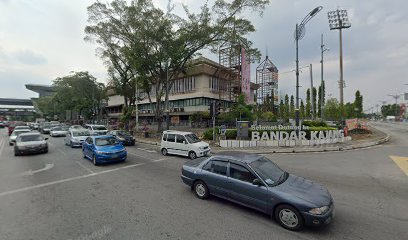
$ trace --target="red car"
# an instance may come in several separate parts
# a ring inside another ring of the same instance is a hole
[[[7,127],[8,127],[8,135],[10,136],[14,130],[16,126],[24,126],[26,125],[22,122],[10,122]]]

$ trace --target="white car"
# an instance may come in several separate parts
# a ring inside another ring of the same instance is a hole
[[[23,133],[27,133],[31,131],[32,130],[28,129],[22,128],[24,129],[15,129],[12,133],[9,138],[9,144],[10,146],[14,144],[16,142],[16,138],[21,134]]]
[[[58,126],[56,127],[51,128],[50,132],[50,136],[54,137],[59,136],[66,136],[68,129],[65,127]]]
[[[187,132],[175,131],[168,130],[163,132],[161,143],[161,151],[162,155],[173,154],[190,157],[192,159],[199,157],[207,156],[211,150],[208,143],[201,141],[195,134],[191,132]]]
[[[82,129],[78,129],[68,130],[68,131],[65,138],[64,139],[65,145],[68,145],[72,147],[81,147],[86,138],[90,136],[90,134],[88,130],[83,128]]]
[[[108,131],[108,129],[103,125],[87,124],[85,127],[87,128],[91,135],[106,135]]]

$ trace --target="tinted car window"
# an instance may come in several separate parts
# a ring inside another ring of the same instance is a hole
[[[92,138],[87,138],[86,141],[88,144],[92,144],[93,142]]]
[[[167,141],[167,134],[163,134],[163,138],[162,139],[163,141]]]
[[[185,136],[187,139],[189,143],[194,143],[202,141],[194,134],[189,134]]]
[[[109,138],[99,138],[95,139],[95,145],[100,146],[105,146],[116,145],[120,143],[116,140],[116,138],[111,137]]]
[[[284,177],[285,172],[281,169],[274,163],[270,160],[264,157],[250,163],[251,168],[269,185],[271,186],[273,185],[281,179],[283,175]]]
[[[22,142],[37,141],[41,141],[45,139],[41,136],[43,135],[26,135],[24,136],[19,136],[19,139],[18,137],[17,141]]]
[[[228,163],[223,161],[213,160],[211,161],[210,161],[202,168],[205,170],[218,174],[226,176],[227,174],[227,165]]]
[[[180,135],[176,135],[176,142],[179,143],[183,143],[185,140],[184,136]]]
[[[168,134],[167,137],[167,141],[170,142],[175,142],[175,135],[173,134]]]
[[[240,165],[231,163],[230,166],[230,177],[235,179],[243,181],[252,183],[254,179],[258,178],[249,171],[249,170],[244,167]]]

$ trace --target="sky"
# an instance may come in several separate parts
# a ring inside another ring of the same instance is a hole
[[[383,0],[360,1],[354,0],[332,1],[324,0],[271,0],[262,17],[253,12],[243,12],[241,16],[250,19],[257,30],[247,36],[262,53],[264,58],[266,53],[279,70],[279,94],[295,94],[295,48],[293,36],[295,24],[300,22],[315,6],[322,6],[323,10],[307,23],[305,36],[299,43],[299,56],[300,66],[313,65],[313,75],[315,86],[320,83],[320,38],[323,33],[326,46],[331,50],[324,53],[324,78],[326,82],[326,96],[339,98],[339,34],[337,30],[330,31],[327,18],[327,12],[338,8],[347,10],[352,27],[343,31],[344,82],[344,102],[354,101],[355,91],[359,89],[364,98],[364,109],[368,110],[383,102],[392,103],[396,102],[389,94],[401,94],[408,91],[408,61],[408,19],[403,9],[408,9],[408,1],[402,0],[387,1]],[[37,97],[36,93],[25,89],[24,84],[51,84],[53,79],[67,75],[72,71],[88,71],[102,82],[106,82],[106,69],[102,61],[95,54],[96,44],[83,41],[84,29],[87,24],[87,7],[95,1],[86,0],[0,0],[0,98],[24,98]],[[310,74],[308,68],[303,68],[300,77],[300,98],[304,98],[306,88],[310,86]],[[177,12],[182,13],[181,3],[185,4],[193,10],[198,10],[202,1],[192,0],[173,0]],[[164,9],[167,4],[167,0],[152,0],[156,5]],[[253,63],[251,69],[252,80],[255,81],[255,70],[259,63]],[[204,51],[203,55],[217,61],[217,56],[213,56]]]

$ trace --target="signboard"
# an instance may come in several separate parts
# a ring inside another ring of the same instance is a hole
[[[307,132],[303,130],[309,130],[310,128],[306,126],[299,127],[295,126],[284,126],[281,125],[277,126],[251,126],[252,132],[252,141],[271,141],[294,140],[296,141],[301,140],[307,140],[306,136]],[[326,130],[324,131],[310,131],[310,140],[324,140],[344,138],[344,130]],[[288,130],[293,130],[290,132],[286,131]],[[266,131],[270,129],[272,131]]]
[[[247,121],[237,121],[237,138],[239,139],[243,138],[247,138],[249,135],[249,122]]]
[[[225,125],[221,125],[220,128],[220,134],[223,136],[225,136],[226,132],[226,126]]]
[[[244,47],[243,49],[242,47],[241,52],[242,52],[241,57],[242,70],[241,72],[242,76],[241,83],[241,93],[245,95],[246,97],[245,99],[247,104],[250,100],[250,66],[249,55],[247,58]]]
[[[408,101],[408,93],[405,93],[404,96],[405,101]]]
[[[356,118],[354,119],[347,119],[346,122],[347,129],[350,131],[351,130],[358,128],[358,119]]]
[[[179,124],[180,120],[180,117],[178,116],[172,116],[171,119],[171,123],[174,124]]]

